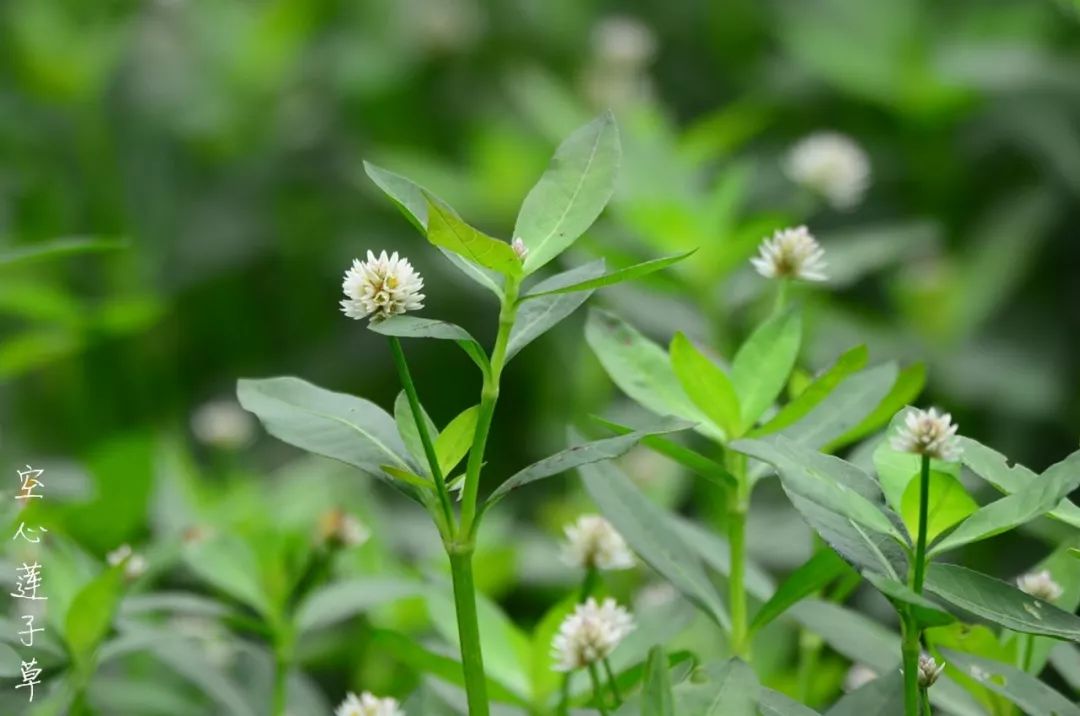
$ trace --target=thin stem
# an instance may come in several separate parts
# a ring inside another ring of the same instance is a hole
[[[729,492],[727,531],[730,555],[729,596],[729,605],[731,620],[731,646],[734,655],[745,660],[749,658],[748,612],[745,585],[746,560],[745,547],[745,534],[750,490],[749,481],[747,477],[745,457],[740,454],[728,450],[727,457],[729,471],[736,477],[737,486]]]
[[[1018,634],[1018,666],[1025,672],[1030,672],[1032,665],[1034,646],[1034,636],[1029,634]]]
[[[930,457],[924,454],[921,461],[919,501],[919,516],[917,540],[913,566],[914,572],[911,588],[918,594],[922,593],[925,569],[928,520]]]
[[[278,629],[274,642],[274,675],[272,695],[272,707],[271,712],[272,716],[285,716],[288,704],[288,677],[292,661],[292,653],[291,638],[287,631]]]
[[[810,705],[813,695],[813,686],[815,682],[818,660],[824,643],[822,637],[805,629],[799,633],[799,661],[797,675],[798,699],[801,703]]]
[[[505,283],[502,306],[500,311],[498,331],[490,359],[490,372],[485,376],[476,428],[466,467],[466,474],[462,497],[461,532],[471,541],[475,536],[477,525],[477,505],[481,470],[489,432],[499,394],[501,374],[506,361],[506,355],[510,334],[516,318],[519,279],[508,276]]]
[[[920,687],[919,691],[922,704],[922,712],[923,716],[932,716],[931,707],[927,688]]]
[[[486,679],[481,648],[475,592],[472,570],[472,551],[449,552],[463,670],[465,680],[469,716],[488,716],[489,710]]]
[[[622,705],[623,700],[618,686],[616,677],[611,667],[608,659],[604,657],[603,662],[604,669],[613,696],[615,700],[615,707],[617,708]]]
[[[578,602],[583,603],[592,595],[596,588],[599,578],[599,571],[594,567],[591,566],[586,568],[586,573],[584,577],[579,595]]]
[[[905,716],[920,716],[920,709],[919,705],[920,697],[918,681],[918,664],[920,652],[919,634],[912,617],[906,609],[902,615],[902,656],[905,700]]]
[[[591,662],[588,666],[588,670],[592,684],[594,693],[594,698],[597,708],[602,716],[609,716],[609,713],[605,706],[603,696],[603,691],[597,668],[595,663]]]
[[[410,374],[404,352],[399,339],[391,335],[389,339],[395,364],[412,413],[413,417],[437,491],[447,529],[452,531],[454,527],[454,513],[450,496],[427,425],[415,385]]]
[[[790,288],[791,278],[783,277],[777,280],[777,290],[773,313],[778,314],[782,312],[786,306]]]

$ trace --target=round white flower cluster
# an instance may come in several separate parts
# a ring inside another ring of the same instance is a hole
[[[124,577],[129,580],[134,580],[143,575],[146,571],[148,565],[144,556],[138,553],[134,552],[130,545],[125,543],[108,553],[106,557],[106,561],[112,568],[122,564],[124,565]]]
[[[398,700],[391,698],[378,698],[369,692],[364,691],[359,697],[353,693],[348,693],[345,699],[335,710],[335,716],[404,716],[404,712],[400,709]]]
[[[1052,602],[1061,597],[1064,589],[1053,579],[1049,570],[1043,570],[1026,574],[1017,579],[1018,588],[1028,594],[1044,601]]]
[[[562,554],[565,562],[572,566],[588,569],[593,568],[603,570],[619,570],[632,568],[635,564],[634,557],[624,539],[607,520],[598,515],[584,515],[565,527],[566,541],[563,546]]]
[[[956,438],[957,425],[952,423],[950,414],[937,412],[933,407],[928,410],[912,409],[906,416],[904,425],[891,440],[890,444],[895,450],[928,456],[947,461],[955,461],[961,453],[961,449]]]
[[[784,172],[793,181],[821,195],[836,210],[845,210],[852,208],[860,202],[870,184],[870,163],[865,151],[849,137],[835,132],[819,132],[810,135],[801,140],[790,149],[783,163]]]
[[[824,272],[826,266],[823,249],[805,226],[777,230],[771,238],[765,239],[759,247],[759,255],[750,261],[759,274],[767,278],[786,278],[810,281],[826,281],[827,277]]]
[[[620,606],[611,598],[605,599],[601,605],[592,597],[577,606],[574,612],[564,620],[552,643],[552,655],[556,662],[555,671],[567,672],[587,667],[608,657],[618,645],[634,628],[633,618],[627,610]]]
[[[933,657],[925,654],[919,656],[918,669],[918,685],[923,688],[928,688],[936,682],[945,668],[946,664],[944,662],[938,665]]]
[[[347,298],[340,302],[343,313],[350,318],[359,320],[369,316],[373,322],[422,308],[425,296],[420,292],[423,287],[423,278],[413,268],[409,261],[395,252],[388,257],[384,250],[378,257],[368,250],[366,262],[355,259],[345,274],[342,287]]]

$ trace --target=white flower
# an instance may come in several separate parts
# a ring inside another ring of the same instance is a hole
[[[1030,595],[1048,602],[1053,602],[1064,594],[1061,585],[1055,582],[1049,570],[1043,570],[1023,575],[1016,580],[1019,589]]]
[[[921,688],[928,688],[936,682],[946,666],[944,662],[938,665],[933,657],[923,654],[919,656],[918,667],[918,683]]]
[[[826,281],[824,251],[805,226],[777,230],[771,238],[766,238],[759,247],[759,256],[750,260],[759,274],[767,278],[790,278],[811,281]]]
[[[519,260],[524,261],[528,254],[528,249],[521,237],[515,237],[511,243],[511,247],[519,259]]]
[[[134,552],[129,544],[123,544],[107,554],[106,560],[109,565],[114,567],[123,564],[125,577],[129,580],[136,579],[144,574],[147,568],[147,563],[144,557],[140,554]]]
[[[961,449],[956,440],[957,425],[951,422],[951,415],[947,413],[939,413],[933,408],[926,410],[912,409],[906,416],[904,424],[890,442],[893,449],[903,452],[925,455],[947,461],[955,461],[959,457]]]
[[[566,617],[552,643],[552,655],[556,662],[555,671],[567,672],[582,668],[608,657],[626,635],[634,629],[633,620],[629,612],[617,604],[614,599],[608,598],[600,605],[591,597],[584,603],[578,605],[573,613]]]
[[[865,151],[849,137],[835,132],[819,132],[810,135],[801,140],[790,149],[783,163],[783,169],[791,180],[816,192],[824,197],[833,208],[843,210],[852,208],[861,200],[870,182],[870,164]]]
[[[370,530],[356,517],[338,508],[334,508],[323,514],[319,520],[318,533],[320,540],[326,542],[333,542],[346,548],[359,546],[367,542],[371,535]]]
[[[207,402],[197,408],[191,417],[191,428],[195,437],[204,444],[223,449],[235,449],[243,447],[252,441],[255,435],[254,421],[250,413],[246,412],[235,400],[221,399]]]
[[[388,257],[384,250],[378,257],[368,250],[366,262],[354,259],[352,266],[346,271],[343,282],[343,290],[347,298],[340,302],[343,314],[357,320],[370,316],[373,322],[422,308],[425,296],[420,292],[423,287],[423,279],[413,268],[408,260],[394,253]]]
[[[634,18],[621,15],[614,15],[602,18],[593,31],[592,41],[595,53],[602,63],[635,71],[647,65],[656,52],[656,40],[651,28]]]
[[[350,692],[335,711],[335,716],[404,716],[404,712],[400,709],[398,701],[392,698],[377,698],[369,692],[363,692],[359,697]]]
[[[565,526],[566,541],[563,546],[563,560],[572,566],[605,570],[619,570],[632,568],[635,564],[633,555],[623,538],[607,520],[598,515],[582,515],[575,523]]]
[[[867,666],[860,663],[855,663],[850,668],[845,676],[843,684],[843,688],[845,692],[849,692],[854,691],[866,684],[878,678],[878,674]]]

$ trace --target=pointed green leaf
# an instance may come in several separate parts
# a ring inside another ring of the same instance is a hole
[[[556,257],[572,244],[597,218],[612,195],[621,155],[618,132],[613,115],[609,111],[574,132],[558,147],[546,172],[524,199],[512,236],[521,238],[528,250],[524,267],[526,273],[532,273]]]
[[[371,577],[365,576],[336,581],[315,590],[301,602],[296,611],[295,622],[297,629],[302,633],[330,627],[384,605],[411,598],[422,596],[426,587],[422,582],[393,577]]]
[[[421,233],[426,235],[428,220],[427,202],[433,195],[425,189],[405,177],[377,166],[364,160],[363,164],[365,171],[375,184],[387,195],[410,221]]]
[[[1022,489],[983,507],[969,517],[956,529],[930,550],[931,554],[937,554],[962,545],[986,539],[1014,528],[1048,512],[1053,509],[1074,490],[1080,487],[1080,450],[1047,469],[1042,475]]]
[[[866,572],[862,576],[896,606],[899,612],[902,604],[911,610],[919,624],[924,627],[935,627],[947,625],[957,621],[954,617],[929,599],[916,593],[905,584],[873,572]]]
[[[640,716],[676,716],[674,704],[667,657],[662,646],[656,646],[649,653],[646,669],[646,677],[643,692]]]
[[[1080,716],[1080,707],[1035,677],[1007,664],[948,649],[942,649],[941,654],[946,658],[947,671],[954,669],[962,671],[987,689],[1003,696],[1029,714],[1045,714],[1051,716]]]
[[[425,474],[430,473],[426,456],[417,426],[407,396],[404,391],[398,393],[394,406],[394,419],[400,437],[410,455],[414,458],[415,466],[420,467]],[[438,430],[426,411],[421,407],[428,434],[433,440],[438,437]]]
[[[826,712],[824,716],[898,716],[904,712],[904,697],[902,676],[899,671],[892,671],[843,696],[835,705]]]
[[[647,261],[593,278],[563,287],[543,290],[534,289],[522,297],[522,301],[530,300],[543,296],[597,289],[642,277],[666,268],[687,258],[694,253],[696,249],[680,254]]]
[[[211,587],[251,607],[264,616],[271,616],[273,610],[258,568],[258,561],[255,553],[248,543],[233,535],[221,534],[212,537],[185,544],[183,550],[184,561],[188,568]]]
[[[1080,642],[1080,618],[1039,599],[1033,597],[1006,583],[984,574],[955,565],[932,563],[928,566],[925,588],[947,602],[976,616],[1015,631]]]
[[[931,470],[929,474],[927,539],[931,542],[938,536],[977,511],[979,506],[956,477],[944,472]],[[901,501],[900,514],[910,534],[917,534],[919,521],[920,481],[917,477],[909,482]]]
[[[793,368],[800,348],[802,328],[801,312],[795,310],[789,310],[767,320],[756,329],[739,349],[732,362],[731,378],[739,399],[743,429],[749,429],[778,397],[786,384]]]
[[[520,307],[508,341],[506,356],[508,361],[524,347],[571,314],[588,299],[592,291],[585,290],[568,294],[551,294],[526,302]],[[551,277],[537,284],[532,290],[544,292],[570,285],[598,276],[604,272],[604,260],[597,260]]]
[[[675,334],[669,349],[671,365],[684,391],[693,403],[731,438],[739,435],[741,424],[739,401],[733,385],[725,372],[715,363],[703,354],[681,332]]]
[[[508,276],[521,275],[522,263],[509,243],[490,237],[464,222],[456,213],[428,196],[428,221],[427,238],[433,244],[451,251],[466,258],[474,264],[486,267]]]
[[[435,449],[443,475],[448,475],[467,454],[471,446],[478,418],[479,406],[473,406],[463,411],[450,422],[439,435],[435,443]]]
[[[822,449],[828,452],[833,452],[840,447],[851,444],[876,431],[890,420],[899,410],[913,402],[922,390],[926,379],[926,369],[922,363],[915,363],[902,369],[891,390],[872,412],[863,419],[860,423],[832,441]]]
[[[83,670],[92,668],[95,653],[108,632],[121,597],[124,583],[124,568],[121,564],[106,570],[94,578],[77,593],[69,606],[64,623],[64,636],[77,667]]]
[[[389,465],[381,465],[380,468],[385,474],[391,478],[410,485],[433,491],[435,486],[430,477],[421,476],[408,470]]]
[[[779,692],[763,687],[759,704],[761,716],[820,716],[818,712],[790,698]]]
[[[0,252],[0,269],[40,261],[46,261],[83,254],[120,250],[130,247],[130,241],[92,237],[65,237],[7,248]]]
[[[680,685],[675,690],[676,713],[682,716],[757,716],[761,686],[752,669],[741,660],[733,659],[723,664],[704,669],[695,680]]]
[[[754,437],[779,431],[799,421],[816,407],[831,393],[836,389],[845,378],[863,369],[868,361],[869,352],[865,345],[860,345],[846,351],[827,369],[822,373],[796,397],[784,406],[766,423],[749,434]]]
[[[769,600],[762,605],[754,616],[750,628],[751,632],[761,629],[788,610],[793,605],[818,591],[842,575],[851,572],[850,567],[831,549],[825,548],[819,550],[808,560],[783,581]]]

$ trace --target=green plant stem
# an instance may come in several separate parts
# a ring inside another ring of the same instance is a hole
[[[916,548],[914,557],[912,587],[916,594],[922,593],[925,572],[928,520],[929,483],[930,465],[930,456],[923,454],[921,460],[919,502],[919,518]]]
[[[481,648],[475,590],[472,571],[472,559],[473,553],[472,548],[459,551],[449,550],[451,568],[461,655],[467,695],[468,711],[471,716],[488,716],[489,710],[486,679]]]
[[[395,364],[412,413],[413,417],[437,491],[447,530],[452,533],[455,524],[452,503],[446,483],[439,464],[437,454],[426,423],[416,388],[411,376],[400,340],[394,336],[390,336],[389,340]]]
[[[604,703],[602,686],[598,671],[595,663],[588,664],[588,670],[593,687],[595,704],[597,708],[602,716],[609,716],[609,713]]]
[[[599,580],[599,571],[594,567],[589,566],[586,571],[582,584],[579,595],[578,602],[583,603],[592,595],[595,590]]]
[[[1025,672],[1030,672],[1032,665],[1034,646],[1034,636],[1029,634],[1018,634],[1018,645],[1017,664],[1020,669]]]
[[[285,716],[288,704],[288,694],[287,685],[289,672],[291,668],[292,656],[291,639],[287,633],[283,633],[279,630],[279,634],[275,637],[274,650],[274,674],[272,696],[272,707],[271,712],[272,716]]]
[[[615,700],[615,707],[617,708],[622,705],[623,700],[618,686],[616,677],[607,658],[603,658],[603,664],[604,670],[613,696]]]
[[[812,699],[818,661],[824,642],[820,636],[803,628],[799,634],[799,661],[797,675],[797,698],[801,703],[810,705]]]
[[[922,716],[932,716],[931,707],[927,688],[921,688],[920,686],[919,693],[922,704]]]
[[[919,632],[914,622],[914,618],[906,608],[902,616],[902,656],[905,700],[905,716],[920,716],[920,691],[918,683],[918,664],[920,652]]]
[[[461,533],[471,540],[475,537],[477,526],[477,506],[481,469],[489,433],[499,395],[501,375],[506,359],[506,353],[510,334],[516,318],[519,279],[508,276],[505,283],[497,335],[490,359],[490,370],[484,378],[476,428],[466,467],[466,474],[462,497]]]
[[[783,277],[777,280],[777,289],[774,307],[774,314],[778,314],[782,312],[786,306],[790,288],[791,279]]]
[[[749,659],[748,611],[745,584],[746,561],[745,546],[746,521],[749,504],[750,488],[746,470],[745,457],[729,450],[725,455],[729,470],[736,479],[737,483],[735,488],[729,492],[728,507],[727,534],[730,554],[729,605],[731,620],[731,647],[734,655],[745,660]]]

